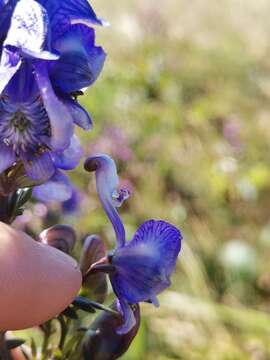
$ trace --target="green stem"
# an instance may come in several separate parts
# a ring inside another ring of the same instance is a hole
[[[44,337],[43,341],[42,348],[41,360],[45,360],[47,359],[48,351],[48,347],[51,334],[51,330],[52,326],[51,325],[51,321],[50,321],[44,325]]]
[[[68,318],[66,322],[64,318],[64,317],[60,315],[58,319],[60,323],[61,329],[61,335],[59,345],[59,349],[62,350],[63,350],[66,339],[68,333],[70,320]]]

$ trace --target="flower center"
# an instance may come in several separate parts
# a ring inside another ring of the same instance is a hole
[[[49,139],[51,131],[50,126],[50,122],[46,111],[40,97],[37,97],[33,102],[25,103],[12,103],[7,96],[3,98],[0,98],[0,141],[3,141],[7,146],[12,146],[18,157],[23,152],[31,151],[32,152],[37,152],[48,147],[46,144]]]
[[[11,119],[10,122],[11,126],[20,133],[22,133],[27,130],[27,128],[31,125],[31,121],[22,113],[18,111],[14,115]]]

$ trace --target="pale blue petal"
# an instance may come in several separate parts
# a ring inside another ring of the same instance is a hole
[[[91,130],[92,128],[92,121],[90,116],[86,110],[75,100],[70,99],[67,99],[63,100],[66,106],[72,117],[74,123],[80,127],[85,130]]]
[[[51,144],[52,150],[57,151],[61,151],[66,149],[70,145],[70,140],[73,134],[73,121],[72,116],[65,105],[56,95],[52,87],[50,80],[48,76],[47,64],[44,62],[37,62],[34,66],[36,71],[35,73],[38,86],[40,90],[44,104],[50,119],[51,131]]]
[[[32,152],[27,152],[29,153],[22,153],[21,156],[24,166],[26,174],[32,179],[39,182],[44,182],[48,180],[53,175],[55,171],[55,167],[51,158],[50,153],[46,152],[40,154]]]
[[[74,169],[79,163],[82,157],[84,152],[79,140],[77,136],[73,135],[71,139],[70,145],[68,148],[61,152],[57,153],[58,152],[52,153],[52,158],[54,163],[56,167],[61,169],[68,170]]]
[[[33,196],[38,200],[46,203],[51,201],[62,202],[66,201],[70,199],[72,195],[72,186],[67,176],[59,171],[56,171],[49,181],[39,186],[35,186],[33,190]]]

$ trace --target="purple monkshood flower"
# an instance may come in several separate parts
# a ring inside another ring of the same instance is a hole
[[[141,225],[131,240],[127,242],[126,240],[124,227],[120,217],[116,209],[127,197],[127,193],[123,190],[118,190],[118,179],[116,167],[114,162],[109,156],[101,154],[88,158],[85,163],[85,169],[88,171],[95,171],[97,189],[102,205],[114,228],[116,234],[117,246],[108,256],[109,266],[106,259],[102,259],[92,266],[93,270],[103,269],[109,273],[111,283],[114,291],[119,301],[124,321],[122,326],[118,328],[117,333],[122,334],[127,333],[136,323],[135,317],[130,305],[142,302],[151,302],[158,307],[158,302],[156,296],[170,285],[170,277],[176,265],[176,260],[181,248],[182,235],[176,227],[162,220],[150,220]]]
[[[23,164],[27,176],[38,183],[43,183],[55,175],[56,169],[73,169],[78,163],[78,154],[83,154],[78,140],[73,137],[74,123],[87,130],[91,128],[91,120],[87,113],[77,102],[77,96],[81,94],[81,90],[91,85],[97,78],[102,69],[105,58],[105,54],[102,48],[95,46],[95,33],[92,25],[104,25],[103,21],[97,18],[87,0],[0,0],[0,174],[18,161]],[[74,150],[76,155],[71,155]]]

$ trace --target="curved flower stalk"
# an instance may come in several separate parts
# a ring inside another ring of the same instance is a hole
[[[150,302],[157,306],[159,305],[156,296],[170,285],[170,277],[176,265],[176,260],[181,248],[182,235],[176,227],[164,221],[149,220],[140,226],[131,240],[126,243],[124,226],[115,208],[114,198],[113,194],[118,194],[117,199],[120,204],[125,197],[117,190],[118,180],[116,168],[114,161],[108,155],[96,155],[87,159],[85,165],[86,170],[91,171],[95,171],[96,176],[97,190],[104,209],[110,220],[115,230],[117,241],[117,246],[109,255],[107,259],[101,259],[91,267],[90,272],[93,271],[108,269],[110,280],[114,291],[119,300],[121,312],[124,320],[122,325],[117,330],[117,334],[124,334],[128,332],[135,326],[136,322],[131,306],[140,302]],[[109,266],[103,264],[109,262]]]
[[[77,158],[70,161],[70,156],[74,151],[81,154],[80,145],[73,139],[74,123],[87,130],[91,128],[91,120],[88,114],[77,102],[77,97],[83,88],[90,86],[97,78],[102,69],[105,58],[105,54],[102,48],[95,46],[95,34],[92,25],[104,25],[103,21],[97,18],[94,12],[86,0],[11,0],[0,2],[0,144],[0,174],[16,163],[22,162],[27,176],[39,183],[45,182],[52,177],[58,168],[71,169],[78,164]]]
[[[122,189],[118,190],[119,181],[118,179],[117,170],[114,162],[108,155],[104,154],[98,154],[88,158],[85,162],[84,166],[86,170],[90,172],[95,170],[96,180],[96,185],[98,194],[104,210],[112,224],[116,234],[116,240],[119,247],[124,246],[125,244],[125,230],[122,222],[117,210],[117,207],[120,207],[125,200],[129,198],[129,193],[127,189]]]

